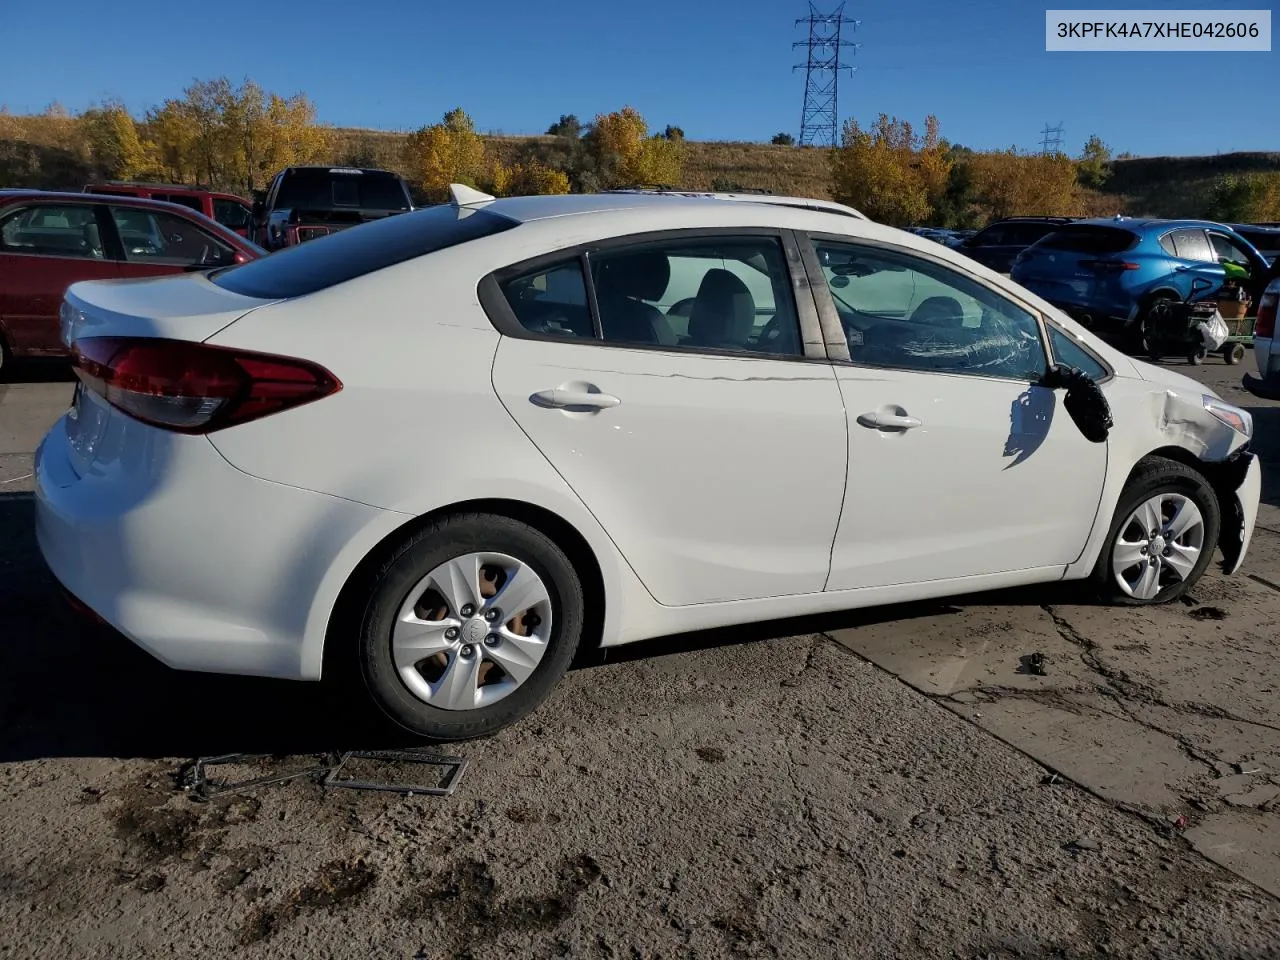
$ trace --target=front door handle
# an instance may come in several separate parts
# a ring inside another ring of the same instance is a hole
[[[863,413],[857,417],[857,422],[861,425],[869,428],[883,430],[906,430],[921,426],[921,420],[910,416],[880,412]]]
[[[596,391],[555,388],[536,392],[529,398],[532,402],[540,406],[558,409],[572,408],[587,409],[603,409],[617,406],[621,403],[618,397]]]

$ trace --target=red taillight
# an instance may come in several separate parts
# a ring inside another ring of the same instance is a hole
[[[1280,307],[1280,283],[1273,283],[1260,298],[1257,310],[1254,331],[1256,337],[1273,338],[1274,333],[1278,307]]]
[[[341,383],[327,370],[306,361],[184,341],[144,338],[103,337],[79,339],[73,345],[73,364],[79,380],[113,406],[139,420],[172,431],[195,434],[206,433],[259,418],[331,395],[341,389]]]

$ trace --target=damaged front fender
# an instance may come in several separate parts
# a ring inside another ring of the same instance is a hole
[[[1219,539],[1219,546],[1223,555],[1223,571],[1227,574],[1234,574],[1243,563],[1255,526],[1261,490],[1261,470],[1257,455],[1247,451],[1241,451],[1214,469],[1210,478],[1218,498],[1222,515],[1222,528]]]

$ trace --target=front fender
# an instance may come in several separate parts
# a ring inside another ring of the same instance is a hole
[[[1218,497],[1222,516],[1222,527],[1219,539],[1219,547],[1223,554],[1223,572],[1229,575],[1237,572],[1243,563],[1255,527],[1261,492],[1261,470],[1257,455],[1244,450],[1220,465],[1212,473],[1211,479]]]

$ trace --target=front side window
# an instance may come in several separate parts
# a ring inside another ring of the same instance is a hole
[[[234,261],[234,249],[184,218],[171,214],[139,207],[113,207],[111,213],[121,238],[126,261],[183,266],[203,266],[214,267],[228,264]]]
[[[782,242],[773,236],[678,239],[592,254],[589,258],[603,339],[610,342],[658,345],[695,350],[765,353],[787,356],[802,356],[798,319]]]
[[[1210,233],[1209,237],[1216,257],[1220,261],[1225,261],[1248,267],[1253,258],[1238,244],[1226,236],[1218,233]]]
[[[1098,380],[1105,378],[1108,374],[1107,370],[1097,359],[1055,326],[1048,324],[1050,345],[1056,362],[1078,369],[1093,379]]]
[[[1046,357],[1036,316],[957,271],[909,254],[851,244],[817,241],[814,249],[847,337],[852,362],[863,365],[911,370],[997,377],[1035,382],[1046,371]]]
[[[104,259],[105,255],[94,208],[91,204],[34,204],[20,209],[0,219],[0,252],[72,258]]]

